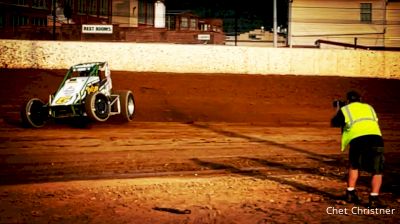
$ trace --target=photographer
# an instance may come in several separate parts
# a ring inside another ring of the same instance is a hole
[[[331,126],[342,128],[341,150],[344,151],[349,144],[349,166],[347,187],[346,194],[346,202],[351,203],[359,204],[360,200],[355,189],[359,173],[359,169],[364,170],[372,174],[371,185],[371,190],[368,207],[373,208],[378,208],[385,207],[383,203],[379,200],[379,193],[382,182],[382,175],[384,162],[383,149],[383,140],[376,113],[372,106],[365,103],[361,103],[361,98],[359,94],[354,91],[347,92],[347,105],[340,101],[335,101],[333,105],[337,108],[336,114],[331,121]]]

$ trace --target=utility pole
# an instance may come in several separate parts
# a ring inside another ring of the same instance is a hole
[[[237,42],[238,28],[238,19],[237,10],[235,10],[234,26],[235,43],[235,46],[237,46]]]
[[[276,49],[277,45],[277,0],[274,0],[273,3],[273,45]]]
[[[53,40],[56,40],[56,0],[52,0],[52,7],[53,23]]]
[[[238,4],[236,1],[235,5],[234,20],[234,39],[235,37],[234,41],[236,47],[237,46],[237,42],[238,28]]]
[[[291,49],[292,47],[292,8],[293,0],[288,0],[288,24],[287,37],[288,45],[289,45]]]

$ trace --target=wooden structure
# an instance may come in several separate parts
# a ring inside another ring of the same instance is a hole
[[[326,44],[327,47],[338,47],[343,48],[340,43],[350,44],[355,46],[359,45],[369,47],[400,47],[400,0],[326,0],[322,1],[314,0],[292,0],[289,6],[289,25],[288,45],[293,46],[310,47],[314,46],[318,40],[334,43],[335,42],[340,44]]]

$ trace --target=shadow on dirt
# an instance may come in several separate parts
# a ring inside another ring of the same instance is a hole
[[[260,138],[249,136],[234,132],[215,128],[208,125],[194,123],[190,123],[190,125],[197,128],[206,129],[215,133],[230,137],[245,139],[251,142],[255,142],[269,146],[274,146],[305,154],[307,159],[313,160],[318,164],[313,164],[312,167],[299,167],[279,162],[256,158],[251,158],[242,157],[240,158],[256,162],[268,168],[280,169],[283,172],[292,172],[317,175],[323,177],[332,178],[341,180],[345,183],[347,179],[347,173],[341,174],[336,173],[335,169],[340,168],[346,169],[348,162],[348,160],[336,155],[323,155],[299,148]],[[194,162],[202,166],[213,169],[226,169],[228,172],[237,173],[249,176],[255,176],[275,181],[284,184],[290,185],[300,190],[312,193],[315,192],[323,196],[327,196],[333,199],[338,199],[337,196],[322,191],[316,188],[300,184],[274,177],[262,175],[253,171],[244,171],[230,165],[193,159]],[[390,158],[390,161],[386,160],[386,168],[382,185],[381,192],[391,192],[395,198],[400,194],[400,155],[396,154],[386,154],[385,156]],[[357,182],[357,186],[363,186],[369,188],[371,179],[370,175],[363,172],[361,172]],[[323,167],[324,171],[319,170]]]
[[[345,176],[336,173],[328,172],[327,172],[325,168],[324,171],[321,171],[320,167],[314,167],[316,166],[310,167],[298,167],[287,164],[257,158],[249,158],[243,157],[241,158],[253,161],[254,161],[264,166],[269,167],[280,169],[290,173],[296,173],[300,172],[301,173],[317,175],[323,177],[333,178],[334,179],[345,180]]]
[[[235,174],[240,174],[240,175],[252,177],[264,180],[270,180],[282,184],[292,186],[298,190],[303,191],[308,193],[317,194],[323,197],[333,200],[340,200],[344,198],[340,195],[340,196],[327,192],[321,190],[315,187],[292,181],[281,178],[275,176],[267,175],[261,173],[257,171],[244,171],[233,166],[225,164],[221,164],[212,162],[205,161],[197,159],[192,159],[192,161],[204,167],[212,169],[222,169]]]
[[[190,125],[197,128],[206,129],[213,132],[229,137],[239,138],[248,140],[250,142],[256,142],[262,144],[264,144],[270,146],[274,146],[282,148],[301,153],[306,154],[311,158],[319,160],[324,159],[334,159],[334,157],[326,155],[316,153],[303,149],[291,146],[266,139],[249,136],[234,132],[214,128],[207,125],[195,123],[190,124]]]
[[[56,128],[65,127],[80,129],[87,129],[91,127],[91,125],[95,123],[95,122],[90,120],[86,117],[76,117],[72,118],[66,118],[52,119],[48,119],[45,123],[44,127]],[[7,113],[3,116],[3,119],[4,123],[14,127],[30,129],[35,129],[37,128],[29,127],[27,126],[22,123],[19,112],[15,111]],[[110,121],[107,123],[112,123],[117,124],[122,123],[117,120],[111,119],[113,117],[110,117]]]

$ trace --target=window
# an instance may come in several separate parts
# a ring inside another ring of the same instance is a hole
[[[100,11],[100,15],[107,16],[108,14],[108,0],[100,0],[100,7],[99,5]]]
[[[83,14],[87,13],[86,12],[85,7],[85,2],[87,1],[83,0],[78,0],[78,13]]]
[[[361,22],[367,23],[371,23],[372,19],[372,3],[360,3],[360,16]]]
[[[181,24],[180,25],[181,29],[187,29],[188,27],[188,18],[186,17],[181,17]]]
[[[197,28],[197,24],[196,19],[192,18],[191,20],[190,18],[190,30],[196,30]]]
[[[28,17],[26,16],[20,16],[19,19],[19,24],[22,25],[28,25],[29,21]]]
[[[27,5],[27,0],[15,0],[14,3],[15,1],[17,5]]]
[[[47,20],[44,18],[32,18],[32,24],[38,26],[46,26],[47,24]]]
[[[167,15],[166,20],[168,30],[174,30],[176,29],[176,25],[175,23],[176,17],[172,15]]]
[[[44,0],[33,0],[32,3],[32,7],[41,8],[47,8],[46,5],[46,1]]]
[[[145,12],[146,6],[144,1],[139,1],[139,5],[138,14],[139,12],[138,16],[139,14],[138,22],[144,24],[146,20],[145,13],[146,15],[146,10]]]
[[[153,1],[139,0],[138,7],[139,7],[138,12],[138,17],[139,15],[138,21],[140,24],[153,25],[154,25],[154,5]]]
[[[147,15],[146,24],[149,25],[154,25],[154,3],[152,2],[148,2],[147,4],[146,17]]]
[[[90,3],[89,4],[89,14],[96,15],[97,15],[97,0],[91,0],[86,2]]]
[[[13,26],[21,26],[26,25],[30,22],[29,21],[28,17],[24,16],[13,16]]]

